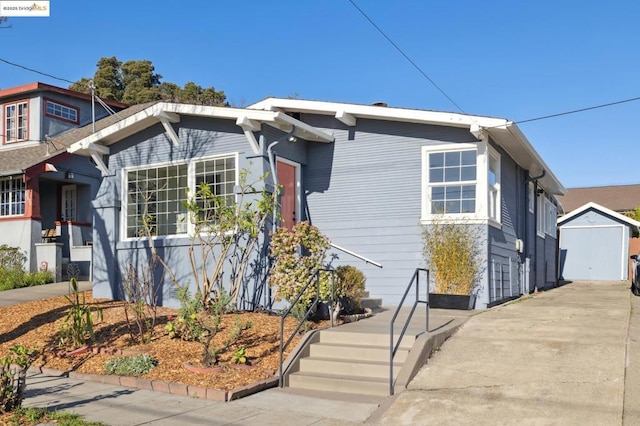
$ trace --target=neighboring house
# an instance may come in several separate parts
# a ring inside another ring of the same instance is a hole
[[[567,188],[566,194],[558,198],[563,206],[565,211],[570,212],[581,207],[590,202],[596,203],[611,210],[622,214],[633,211],[640,206],[640,184],[631,184],[629,185],[617,185],[590,187]]]
[[[560,242],[560,262],[559,275],[562,280],[627,280],[631,277],[628,272],[630,238],[638,236],[640,223],[628,217],[593,202],[589,202],[558,219]]]
[[[563,225],[560,229],[561,263],[560,277],[564,279],[624,280],[631,279],[630,271],[632,266],[628,256],[640,253],[640,241],[633,229],[635,222],[627,217],[619,217],[640,208],[640,184],[569,188],[560,201],[567,212],[566,216],[559,219],[563,221]],[[590,259],[595,257],[599,262],[588,265],[584,265],[585,259]],[[621,273],[617,267],[620,263],[620,256],[624,257],[623,263],[625,271]],[[602,257],[597,254],[607,246],[607,256]],[[581,241],[582,247],[574,247],[576,241]],[[583,269],[578,270],[578,265],[583,265]],[[603,233],[596,239],[596,233]],[[605,265],[604,258],[610,259]],[[582,214],[586,217],[578,219]],[[610,260],[613,255],[615,261]],[[589,222],[583,222],[588,218]]]
[[[182,204],[188,188],[193,190],[198,181],[215,182],[216,194],[233,196],[240,170],[246,169],[255,177],[270,171],[269,151],[275,151],[278,182],[285,188],[281,201],[283,225],[308,219],[340,247],[383,265],[382,270],[336,248],[331,257],[333,266],[352,263],[364,271],[371,296],[382,298],[384,304],[397,304],[415,269],[424,265],[421,231],[434,217],[434,210],[443,211],[448,219],[470,221],[482,228],[487,238],[483,250],[487,268],[478,288],[477,309],[509,298],[556,285],[556,236],[557,196],[566,191],[515,124],[508,120],[452,113],[336,103],[270,98],[244,109],[211,107],[158,102],[120,120],[101,126],[97,133],[81,138],[68,149],[70,153],[93,156],[104,177],[94,204],[94,296],[120,298],[122,275],[128,265],[148,266],[149,242],[139,234],[142,215],[148,208],[154,211],[158,234],[153,243],[182,282],[189,283],[190,267],[187,256],[191,224]],[[151,182],[161,190],[143,206],[138,193]],[[161,303],[177,306],[174,290],[165,280]],[[262,291],[265,270],[250,273],[251,287]],[[251,303],[261,303],[253,293]]]
[[[2,123],[0,138],[0,243],[19,248],[26,254],[27,260],[26,268],[31,271],[47,268],[55,271],[59,280],[63,271],[62,260],[55,257],[56,251],[65,259],[70,258],[70,232],[78,245],[91,240],[92,213],[90,203],[97,191],[100,175],[88,158],[69,154],[65,137],[67,131],[91,123],[93,115],[91,97],[85,94],[41,83],[33,83],[17,87],[0,90],[0,119]],[[35,248],[43,242],[43,236],[45,241],[58,243],[59,249],[53,249],[53,255],[44,247],[39,259]],[[98,104],[95,108],[97,118],[105,117],[109,113]],[[119,110],[127,106],[116,102],[108,102],[111,108]],[[83,265],[83,275],[89,275],[88,265]]]

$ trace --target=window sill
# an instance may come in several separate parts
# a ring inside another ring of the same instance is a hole
[[[500,222],[499,221],[492,218],[489,218],[488,220],[488,224],[491,226],[500,230],[502,229],[502,226]]]

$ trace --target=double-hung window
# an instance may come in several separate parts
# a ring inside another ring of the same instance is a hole
[[[499,223],[501,207],[500,184],[501,176],[500,156],[497,151],[484,142],[479,142],[475,144],[451,144],[432,146],[423,146],[422,151],[423,168],[422,197],[422,219],[429,221],[433,215],[446,215],[453,219],[460,218],[483,220],[490,220],[494,223]]]
[[[476,187],[477,169],[476,160],[477,154],[475,149],[468,150],[454,150],[428,153],[428,175],[429,185],[428,194],[430,201],[430,214],[451,214],[476,213]]]
[[[16,177],[0,178],[0,216],[16,216],[25,214],[26,185],[21,175]]]
[[[122,210],[126,213],[125,238],[145,237],[150,234],[154,236],[166,236],[186,234],[193,225],[185,204],[188,200],[189,195],[197,194],[200,184],[206,184],[213,195],[222,202],[231,203],[235,201],[234,188],[237,183],[237,160],[235,154],[211,158],[190,160],[190,162],[167,164],[149,167],[130,169],[125,172],[125,186],[127,190],[126,207]],[[215,220],[216,206],[196,197],[195,201],[200,209],[200,215],[210,220]]]
[[[4,127],[5,143],[8,143],[24,141],[28,139],[28,101],[21,101],[4,105]]]

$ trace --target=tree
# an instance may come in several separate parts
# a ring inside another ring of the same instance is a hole
[[[633,219],[637,221],[640,221],[640,206],[638,207],[637,207],[633,210],[625,212],[624,215]]]
[[[204,87],[188,81],[183,88],[174,83],[161,82],[162,76],[155,72],[155,68],[150,60],[132,60],[123,63],[115,57],[104,57],[97,62],[97,69],[93,77],[93,82],[98,96],[104,99],[113,100],[129,104],[136,104],[159,100],[206,105],[227,106],[226,96],[223,91],[216,91],[213,86]],[[91,93],[91,79],[85,77],[70,85],[70,89],[86,93]]]

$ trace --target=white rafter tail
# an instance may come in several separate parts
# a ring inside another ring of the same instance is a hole
[[[258,141],[257,141],[253,132],[261,131],[261,123],[257,121],[249,119],[245,116],[237,117],[236,124],[242,128],[242,129],[252,149],[255,154],[260,154],[260,147]]]
[[[171,123],[176,123],[180,121],[180,115],[175,113],[164,111],[160,111],[157,116],[164,128],[166,132],[173,144],[177,147],[180,145],[180,140]]]
[[[470,125],[470,133],[478,140],[484,140],[486,137],[486,133],[484,129],[484,128],[479,125],[474,123]]]
[[[348,126],[352,127],[356,125],[356,117],[352,115],[347,113],[344,110],[336,111],[335,118],[344,124]]]
[[[108,175],[108,169],[103,160],[100,154],[92,151],[90,155],[91,155],[91,157],[95,163],[97,168],[101,171],[102,176],[104,177]]]

